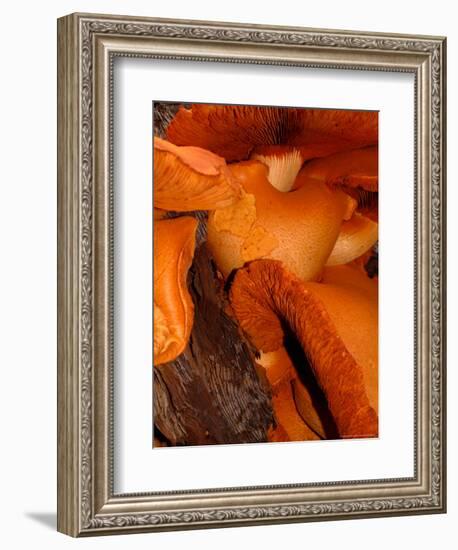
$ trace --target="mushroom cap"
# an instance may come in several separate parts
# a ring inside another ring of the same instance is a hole
[[[295,181],[294,188],[299,190],[302,186],[317,182],[323,182],[330,186],[338,187],[356,200],[358,205],[351,219],[343,222],[340,233],[333,250],[327,261],[327,265],[343,265],[362,255],[374,245],[378,239],[377,207],[378,175],[378,146],[372,146],[350,151],[342,152],[318,159],[312,160],[304,164]]]
[[[196,219],[186,216],[177,218],[157,220],[154,224],[154,244],[153,248],[154,264],[153,276],[154,284],[154,313],[153,317],[154,333],[154,366],[173,360],[184,351],[189,339],[193,323],[194,308],[192,300],[187,287],[187,274],[192,262],[195,245],[195,235],[198,223]]]
[[[296,407],[293,396],[293,391],[291,381],[283,381],[274,391],[272,397],[272,403],[277,426],[275,430],[269,434],[269,441],[296,441],[319,440],[320,436],[308,425],[300,415]]]
[[[154,207],[158,209],[181,211],[206,210],[228,206],[240,198],[241,194],[240,186],[233,177],[223,158],[209,151],[196,147],[179,147],[155,136],[154,141]]]
[[[355,212],[349,221],[343,221],[337,240],[329,257],[326,262],[326,266],[342,265],[346,264],[360,257],[373,247],[378,239],[378,224],[367,217]]]
[[[371,146],[349,151],[340,152],[321,158],[317,158],[304,164],[300,174],[295,183],[295,188],[298,188],[310,179],[323,181],[330,185],[340,185],[354,188],[359,187],[374,192],[378,190],[378,146]]]
[[[306,147],[311,145],[315,147],[329,145],[327,154],[378,144],[378,111],[365,111],[337,109],[297,109],[300,121],[296,126],[293,133],[289,136],[288,143],[294,146],[300,146],[305,153]],[[310,155],[306,158],[311,158],[325,155]]]
[[[337,186],[356,200],[358,204],[356,211],[361,214],[377,222],[378,218],[378,146],[371,146],[338,153],[322,158],[318,158],[305,163],[294,183],[294,189],[299,188],[306,183],[312,181],[321,181],[333,186]]]
[[[286,348],[283,346],[272,352],[260,352],[260,356],[256,358],[256,362],[263,370],[263,375],[271,385],[273,398],[273,406],[276,419],[279,425],[268,440],[293,440],[316,439],[315,435],[311,437],[310,430],[323,439],[335,437],[335,430],[332,419],[321,394],[310,380],[308,376],[304,377],[304,381],[300,378]],[[298,413],[303,422],[297,417]],[[295,406],[297,410],[294,410],[293,401]]]
[[[162,209],[157,208],[153,208],[153,217],[154,221],[158,221],[167,217],[167,211]]]
[[[230,291],[231,306],[242,328],[247,334],[254,346],[263,351],[273,351],[283,345],[284,335],[283,327],[285,322],[295,335],[309,361],[317,381],[323,392],[341,437],[372,437],[378,434],[378,420],[377,415],[369,400],[364,368],[355,358],[341,336],[327,307],[328,302],[336,301],[334,309],[345,318],[343,322],[351,323],[353,332],[358,331],[358,318],[347,314],[356,300],[356,307],[363,298],[352,296],[356,291],[350,291],[350,300],[343,303],[340,292],[322,290],[326,285],[318,283],[305,283],[286,270],[280,262],[269,260],[257,260],[236,272]],[[322,294],[327,302],[321,300]],[[377,336],[367,332],[370,337]]]
[[[307,425],[322,439],[327,439],[336,438],[337,436],[331,415],[322,403],[316,403],[315,396],[302,381],[297,374],[292,381],[292,386],[295,406],[299,414]]]
[[[304,280],[310,280],[318,277],[326,262],[336,242],[341,226],[342,220],[350,218],[356,202],[337,188],[333,189],[321,182],[315,182],[303,185],[299,190],[287,193],[283,193],[272,187],[267,177],[268,169],[264,164],[256,161],[246,161],[230,165],[233,174],[244,189],[244,194],[240,200],[233,205],[210,213],[208,221],[208,244],[218,267],[225,277],[233,270],[254,259],[268,258],[281,260],[287,268]]]
[[[374,410],[378,411],[378,286],[376,282],[368,277],[356,266],[345,265],[325,268],[321,283],[308,283],[308,287],[322,302],[340,337],[348,350],[363,370],[365,388],[370,403]]]
[[[301,149],[304,159],[312,158],[340,151],[378,143],[378,113],[374,111],[356,111],[336,109],[287,108],[283,107],[193,104],[189,110],[181,107],[167,128],[167,139],[178,145],[193,145],[208,149],[230,161],[248,159],[251,152],[258,147],[269,145],[290,145]]]
[[[279,107],[258,107],[231,105],[221,105],[193,104],[190,109],[181,108],[167,128],[167,139],[178,145],[195,145],[209,150],[224,157],[229,161],[247,159],[254,145],[281,143],[284,137],[282,131],[285,115]]]

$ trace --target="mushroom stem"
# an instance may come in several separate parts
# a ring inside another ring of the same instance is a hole
[[[268,180],[276,189],[282,192],[287,192],[291,190],[304,160],[303,159],[300,151],[296,148],[281,146],[272,146],[261,152],[256,152],[251,155],[252,160],[260,161],[268,167]]]
[[[355,360],[339,336],[335,326],[320,299],[316,297],[306,284],[285,269],[280,262],[271,260],[261,260],[253,262],[236,273],[230,292],[231,301],[234,312],[242,328],[248,335],[255,346],[265,352],[275,350],[282,345],[284,337],[282,323],[287,323],[296,336],[310,362],[314,374],[327,400],[329,408],[341,437],[375,437],[378,432],[378,417],[369,402],[365,387],[363,369]]]

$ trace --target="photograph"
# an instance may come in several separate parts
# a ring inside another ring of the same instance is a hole
[[[74,537],[307,522],[311,524],[354,519],[443,514],[446,510],[446,37],[425,25],[423,34],[410,27],[411,15],[384,30],[367,17],[356,27],[302,19],[264,21],[255,13],[251,22],[212,20],[193,6],[179,17],[80,12],[59,17],[57,32],[57,452],[57,530]]]
[[[153,149],[153,448],[163,447],[375,438],[379,436],[378,405],[378,116],[378,111],[273,106],[188,103],[154,101],[152,127]]]
[[[413,3],[386,0],[378,5],[358,0],[318,2],[212,1],[91,0],[36,2],[2,3],[2,184],[0,227],[3,265],[0,274],[1,361],[5,377],[0,402],[2,423],[1,546],[6,550],[244,550],[284,550],[288,545],[327,550],[396,550],[404,541],[411,550],[449,549],[457,537],[458,513],[458,401],[452,393],[458,385],[458,292],[452,284],[458,277],[458,172],[457,151],[458,33],[454,4],[448,0]]]

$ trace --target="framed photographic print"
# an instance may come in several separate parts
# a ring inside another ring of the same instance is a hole
[[[445,512],[445,38],[84,14],[73,14],[58,20],[58,224],[59,233],[58,436],[58,529],[71,536]]]

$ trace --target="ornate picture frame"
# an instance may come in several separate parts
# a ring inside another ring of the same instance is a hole
[[[398,35],[206,22],[88,14],[74,14],[58,19],[58,487],[58,530],[73,537],[134,532],[219,527],[446,512],[445,398],[445,68],[446,41],[444,37]],[[414,476],[408,478],[260,486],[128,494],[113,493],[113,264],[112,157],[113,61],[117,56],[207,62],[256,64],[412,73],[415,79],[415,301]]]

